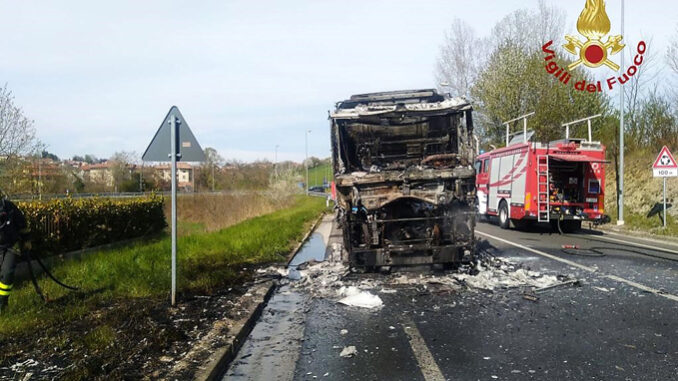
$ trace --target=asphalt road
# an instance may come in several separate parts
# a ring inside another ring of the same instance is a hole
[[[436,292],[422,287],[405,287],[392,294],[379,294],[385,305],[372,310],[345,306],[324,298],[315,298],[285,288],[276,296],[229,370],[224,379],[275,379],[380,380],[546,380],[668,380],[678,378],[678,261],[678,245],[588,231],[564,236],[554,234],[547,228],[537,228],[529,232],[499,229],[495,224],[479,223],[476,236],[491,243],[492,253],[544,274],[565,275],[581,281],[578,286],[561,286],[539,293],[537,301],[524,298],[525,289],[519,288],[493,291]],[[359,352],[352,358],[339,357],[339,352],[351,344]],[[578,245],[581,250],[562,251],[562,245]],[[375,273],[363,277],[384,277]]]

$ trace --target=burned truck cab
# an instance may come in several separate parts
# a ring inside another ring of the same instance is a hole
[[[345,246],[351,266],[368,267],[431,264],[453,265],[471,259],[474,246],[475,208],[475,182],[472,108],[467,100],[443,95],[432,89],[428,90],[400,91],[356,95],[336,104],[336,109],[330,114],[333,163],[337,195],[338,219],[343,232]]]

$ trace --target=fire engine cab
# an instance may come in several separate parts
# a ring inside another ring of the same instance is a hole
[[[507,127],[506,146],[477,156],[475,163],[478,211],[481,217],[498,216],[501,228],[507,229],[512,225],[518,228],[524,228],[535,222],[546,222],[566,233],[581,228],[582,221],[602,222],[607,218],[604,214],[605,164],[605,147],[600,143],[591,139],[591,119],[600,115],[565,124],[566,130],[566,139],[543,143],[533,141],[534,131],[527,131],[527,119],[532,113],[505,123]],[[569,137],[569,125],[588,120],[588,139],[574,138]],[[509,123],[523,118],[523,132],[509,135]]]

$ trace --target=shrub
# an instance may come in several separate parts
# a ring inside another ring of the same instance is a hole
[[[76,199],[60,199],[45,201],[18,202],[17,206],[23,211],[31,231],[31,237],[34,252],[40,255],[49,254],[57,254],[89,247],[97,246],[160,232],[167,226],[163,211],[163,199],[159,196],[153,195],[148,197],[127,199],[96,198]]]

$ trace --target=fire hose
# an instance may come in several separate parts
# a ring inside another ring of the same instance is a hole
[[[38,283],[31,263],[33,259],[35,260],[49,278],[53,281],[58,285],[64,288],[75,291],[79,290],[79,288],[65,284],[59,280],[50,272],[42,261],[38,257],[32,258],[30,251],[24,251],[26,252],[21,252],[19,256],[26,262],[31,280],[36,292],[46,304],[49,301],[42,291]],[[9,250],[14,250],[12,249],[6,249]]]
[[[577,245],[573,244],[574,245],[562,245],[561,250],[564,254],[591,257],[603,257],[607,255],[602,250],[612,250],[624,252],[668,260],[678,262],[678,257],[666,256],[656,254],[652,254],[637,250],[616,247],[614,248],[601,246],[599,247],[581,248]],[[560,219],[558,219],[556,224],[561,235],[570,237],[570,234],[565,234],[562,230],[560,224]]]

